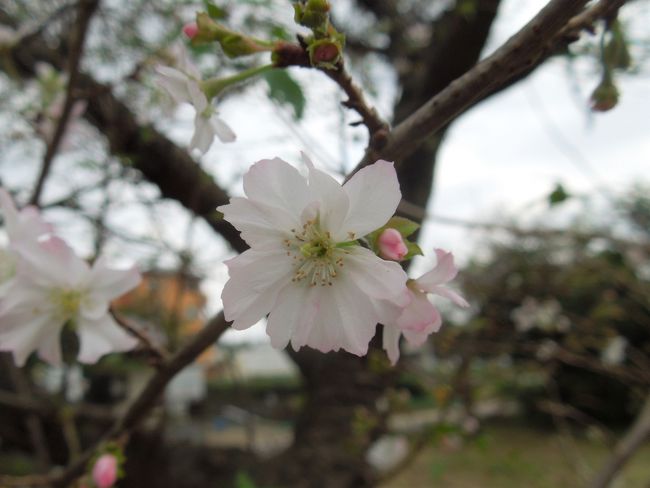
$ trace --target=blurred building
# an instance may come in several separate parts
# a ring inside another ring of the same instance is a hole
[[[114,302],[114,308],[136,323],[153,341],[163,344],[172,351],[189,337],[197,333],[204,326],[206,298],[200,289],[200,278],[190,272],[181,270],[151,270],[143,273],[143,278],[139,286]],[[213,364],[215,360],[215,347],[210,347],[198,358],[198,362],[206,366]]]

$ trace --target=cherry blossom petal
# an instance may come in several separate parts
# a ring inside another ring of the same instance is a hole
[[[306,179],[293,166],[279,158],[260,160],[252,165],[243,178],[243,187],[246,194],[250,199],[270,206],[282,209],[289,215],[296,214],[297,209],[302,209],[311,201]],[[299,220],[295,219],[293,224],[298,224]]]
[[[292,345],[296,350],[303,346],[308,346],[324,352],[335,351],[341,348],[347,351],[360,356],[367,353],[368,343],[373,336],[377,322],[377,318],[372,304],[366,295],[351,280],[345,280],[335,286],[323,288],[313,287],[307,289],[306,295],[302,297],[303,303],[300,317],[292,338]],[[282,305],[278,299],[277,308]]]
[[[317,309],[313,307],[313,303],[308,298],[310,288],[289,283],[282,290],[278,296],[275,304],[268,317],[266,332],[270,338],[272,346],[279,349],[285,348],[296,330],[307,326],[307,324],[312,322]]]
[[[32,206],[28,206],[18,211],[15,206],[10,194],[4,188],[0,187],[0,205],[6,230],[12,245],[20,247],[27,241],[35,241],[41,236],[52,232],[52,226],[43,220],[38,210]]]
[[[355,236],[350,236],[343,232],[341,226],[346,217],[349,207],[349,200],[347,195],[339,183],[329,175],[315,168],[309,159],[304,156],[309,168],[309,190],[313,200],[320,202],[320,210],[319,212],[320,224],[323,228],[328,230],[332,238],[336,241],[354,240]]]
[[[349,212],[342,227],[346,233],[351,232],[355,234],[357,239],[381,227],[393,216],[401,198],[399,184],[393,163],[380,160],[373,164],[367,166],[356,173],[343,187],[349,198]]]
[[[124,270],[108,269],[103,258],[99,258],[94,264],[88,276],[89,290],[84,300],[82,301],[80,313],[85,317],[91,319],[98,319],[108,312],[111,301],[137,286],[141,279],[140,274],[136,268]]]
[[[340,347],[354,354],[361,356],[367,353],[369,343],[374,335],[378,319],[371,301],[367,295],[366,290],[359,287],[358,282],[350,280],[344,280],[342,285],[330,287],[333,300],[332,305],[338,317],[338,324],[325,324],[326,327],[335,327],[341,328]]]
[[[18,366],[23,366],[30,354],[38,348],[43,339],[52,334],[57,334],[57,338],[63,323],[53,323],[51,317],[45,314],[35,314],[28,310],[2,314],[0,317],[0,351],[11,351],[15,361]]]
[[[54,366],[60,366],[62,363],[62,359],[60,334],[64,324],[61,324],[60,328],[51,330],[41,338],[40,343],[38,346],[37,353],[40,359]]]
[[[447,298],[453,301],[457,305],[463,307],[469,307],[469,303],[460,295],[456,292],[448,288],[441,286],[433,286],[427,291],[434,294]]]
[[[458,270],[454,263],[453,254],[440,249],[436,249],[437,263],[435,267],[430,271],[426,273],[416,280],[418,287],[424,291],[432,292],[432,288],[438,285],[444,284],[452,280],[457,275]]]
[[[121,328],[111,316],[105,315],[101,319],[95,320],[84,319],[77,322],[80,346],[78,358],[80,362],[91,364],[96,362],[104,355],[111,352],[123,352],[133,349],[137,344],[137,340]]]
[[[236,141],[236,135],[229,125],[225,121],[216,115],[212,115],[211,122],[215,133],[221,142],[226,143],[230,143]]]
[[[436,331],[423,331],[421,332],[409,330],[403,330],[402,332],[407,341],[411,346],[415,347],[419,347],[423,345],[427,340],[430,334]]]
[[[204,119],[209,120],[210,117],[204,112],[210,107],[210,103],[205,94],[201,89],[199,85],[196,81],[189,79],[187,85],[188,91],[190,96],[190,100],[198,115],[204,116]]]
[[[194,123],[195,123],[195,130],[189,145],[189,150],[198,149],[203,155],[207,152],[214,140],[214,129],[209,119],[203,116],[201,113],[197,112]]]
[[[221,295],[224,306],[224,312],[226,320],[233,321],[233,327],[239,330],[245,329],[253,325],[269,313],[283,285],[289,281],[293,272],[290,261],[283,250],[258,251],[250,248],[241,255],[225,262],[229,269],[230,278],[224,287]]]
[[[177,61],[176,65],[180,68],[181,71],[191,78],[198,80],[201,76],[199,71],[195,64],[190,60],[189,54],[183,43],[178,43],[173,46],[174,53],[177,57]]]
[[[81,282],[89,271],[89,267],[87,263],[76,255],[72,249],[60,238],[53,236],[45,241],[32,245],[26,245],[17,250],[20,255],[18,273],[22,274],[35,284],[43,286],[75,286]]]
[[[349,276],[367,294],[373,298],[391,300],[401,305],[406,305],[409,300],[408,295],[404,294],[407,276],[401,266],[395,262],[383,260],[369,250],[358,246],[349,249],[349,253],[345,258],[345,263],[342,272]]]
[[[165,66],[158,66],[155,68],[159,75],[157,79],[158,84],[164,88],[176,103],[192,103],[192,99],[188,87],[188,77],[179,70]]]
[[[17,327],[23,328],[23,324],[32,321],[35,317],[42,316],[48,317],[48,321],[56,316],[56,307],[51,303],[49,290],[34,286],[29,283],[25,283],[21,280],[17,280],[12,284],[14,285],[0,303],[0,334]]]
[[[389,359],[392,365],[396,364],[400,356],[399,344],[399,340],[401,336],[401,331],[397,327],[385,325],[383,326],[382,341],[382,346],[384,350],[386,350]]]
[[[403,310],[397,321],[396,325],[401,329],[406,330],[410,330],[418,332],[428,331],[429,332],[436,332],[441,326],[442,320],[439,312],[433,304],[429,302],[425,294],[418,292],[413,292],[411,301]]]
[[[282,209],[263,204],[250,199],[238,197],[232,197],[229,204],[218,207],[217,210],[224,214],[224,218],[238,229],[241,233],[241,237],[251,246],[265,246],[270,245],[278,248],[283,246],[283,241],[290,233],[291,229],[299,228],[301,224],[298,216]]]

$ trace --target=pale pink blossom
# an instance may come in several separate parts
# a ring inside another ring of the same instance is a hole
[[[110,352],[125,351],[134,347],[137,342],[118,325],[108,312],[110,302],[138,284],[141,275],[134,269],[122,270],[109,269],[100,257],[92,267],[76,255],[70,247],[58,237],[50,237],[44,241],[17,249],[17,271],[12,285],[0,303],[0,350],[11,351],[17,364],[22,366],[31,352],[36,351],[41,359],[55,365],[61,363],[60,334],[65,324],[70,323],[79,336],[79,362],[94,363],[102,356]]]
[[[11,245],[20,246],[29,241],[35,242],[39,238],[52,232],[52,226],[44,221],[36,207],[30,206],[25,207],[18,211],[10,195],[5,189],[0,187],[0,207],[2,211],[3,222]]]
[[[16,249],[36,244],[39,239],[46,236],[52,232],[52,227],[43,220],[35,207],[29,206],[18,211],[15,206],[11,197],[5,189],[0,187],[0,207],[4,226],[9,242],[9,246],[5,248],[0,248],[0,297],[4,296],[11,286],[15,275],[17,262]]]
[[[408,281],[407,288],[410,300],[406,306],[400,308],[389,304],[384,310],[383,346],[394,365],[399,357],[399,340],[402,334],[411,345],[416,346],[422,345],[430,334],[438,331],[442,323],[442,319],[440,313],[436,307],[429,299],[428,295],[438,295],[449,299],[461,307],[469,306],[465,299],[456,292],[444,286],[450,281],[454,279],[458,272],[451,252],[447,252],[441,249],[436,249],[437,263],[434,268],[417,279]]]
[[[185,50],[181,48],[179,52],[177,69],[166,66],[156,66],[158,82],[170,95],[176,103],[188,103],[192,105],[196,112],[194,123],[195,129],[189,148],[197,148],[201,153],[205,153],[213,143],[215,135],[224,143],[232,142],[236,139],[236,135],[228,125],[219,117],[216,109],[207,98],[201,87],[201,76],[197,69],[190,61]]]
[[[93,467],[92,472],[92,478],[97,488],[109,488],[113,486],[117,479],[118,473],[118,461],[115,455],[109,454],[104,454],[98,458]]]
[[[401,261],[408,253],[408,249],[400,232],[393,228],[387,228],[382,232],[378,238],[377,243],[379,249],[379,253],[382,258],[397,261]]]
[[[343,186],[326,173],[318,170],[307,160],[309,175],[307,180],[289,163],[277,158],[256,162],[244,177],[245,198],[232,198],[229,204],[218,208],[226,219],[234,225],[251,248],[240,255],[226,262],[230,277],[222,293],[225,317],[239,330],[250,327],[268,314],[267,331],[275,348],[285,348],[290,341],[295,350],[305,345],[325,352],[341,348],[357,355],[365,354],[381,315],[383,303],[406,304],[405,288],[406,276],[399,264],[383,260],[356,241],[385,224],[393,214],[401,197],[396,174],[392,163],[380,161],[359,171]]]

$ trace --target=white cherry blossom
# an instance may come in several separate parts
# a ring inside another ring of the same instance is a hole
[[[324,352],[342,349],[358,355],[365,354],[377,324],[381,319],[381,302],[406,305],[405,284],[407,276],[398,263],[383,260],[367,249],[359,245],[356,240],[384,225],[393,214],[401,197],[395,170],[392,163],[380,161],[359,171],[343,186],[327,174],[318,170],[308,161],[309,176],[306,180],[298,170],[282,159],[257,161],[244,177],[245,198],[232,198],[230,204],[218,208],[252,248],[226,262],[230,277],[222,293],[225,317],[232,322],[235,329],[247,329],[268,314],[267,331],[275,348],[285,348],[290,341],[295,350],[305,345]]]
[[[11,287],[0,303],[0,350],[11,351],[17,364],[22,366],[31,352],[36,351],[41,359],[55,365],[61,363],[60,334],[65,324],[70,324],[79,335],[79,361],[86,363],[96,362],[102,355],[112,352],[130,350],[138,342],[117,325],[108,312],[110,301],[134,287],[141,279],[136,269],[122,270],[108,269],[102,259],[97,260],[92,267],[76,255],[68,245],[58,237],[50,237],[33,245],[21,247],[18,251],[17,271]]]
[[[438,331],[443,323],[440,313],[434,304],[429,300],[428,295],[438,295],[449,299],[461,307],[469,306],[465,299],[454,291],[443,285],[454,279],[458,272],[454,262],[453,254],[440,249],[436,249],[437,262],[434,268],[417,279],[408,281],[407,288],[410,299],[405,307],[397,307],[390,303],[383,304],[383,346],[393,364],[397,362],[399,355],[399,340],[402,334],[411,345],[416,346],[422,345],[430,334]]]
[[[219,117],[216,109],[210,102],[201,88],[201,76],[196,67],[190,62],[184,49],[180,49],[178,55],[178,69],[166,66],[156,66],[158,82],[170,95],[176,103],[188,103],[192,105],[196,112],[194,123],[195,129],[189,148],[197,148],[201,153],[205,153],[213,143],[215,135],[224,143],[232,142],[236,139],[236,135],[228,125]]]

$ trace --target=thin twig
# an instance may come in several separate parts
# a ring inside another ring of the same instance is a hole
[[[323,69],[321,70],[331,79],[338,84],[348,97],[342,104],[346,107],[356,111],[361,116],[363,125],[367,127],[369,134],[368,148],[379,151],[386,142],[389,130],[388,124],[379,115],[375,108],[368,104],[361,89],[353,81],[350,75],[345,68],[344,64],[340,63],[336,69]]]
[[[115,310],[112,308],[108,311],[118,325],[127,331],[131,335],[137,338],[144,347],[147,352],[152,355],[156,362],[156,366],[161,366],[161,363],[167,360],[169,356],[169,352],[164,349],[163,347],[154,345],[147,335],[143,333],[133,326],[124,318],[117,314]]]
[[[38,205],[45,182],[50,172],[53,160],[56,155],[66,130],[75,100],[74,92],[79,76],[79,67],[86,35],[91,18],[99,4],[99,0],[79,0],[78,13],[74,35],[74,39],[68,65],[68,80],[63,108],[51,140],[47,146],[37,181],[30,200],[31,205]]]

